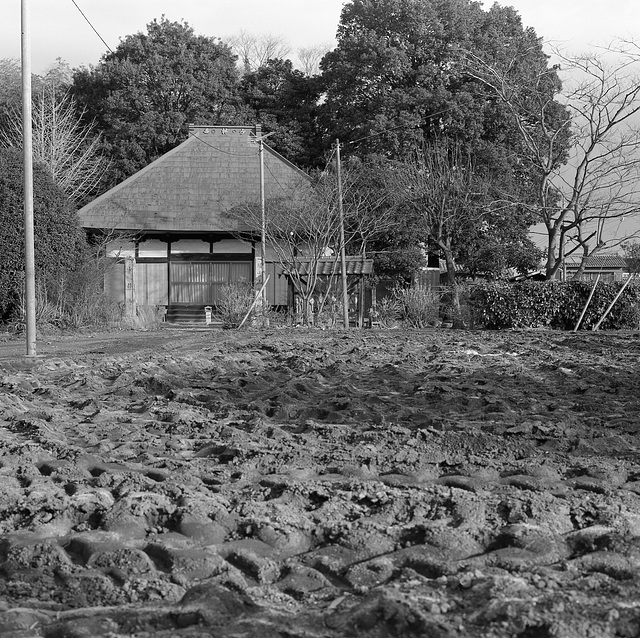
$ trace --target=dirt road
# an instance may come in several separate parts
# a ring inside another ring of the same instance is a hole
[[[187,636],[336,638],[345,636],[578,638],[639,635],[640,627],[640,333],[468,332],[450,330],[325,332],[317,330],[165,331],[41,339],[36,358],[26,359],[22,341],[0,341],[0,635],[12,638]]]

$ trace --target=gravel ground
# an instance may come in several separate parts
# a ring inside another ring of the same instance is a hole
[[[23,342],[7,337],[0,341],[0,635],[9,638],[56,638],[174,636],[339,638],[349,636],[544,638],[633,637],[640,635],[640,333],[485,332],[438,329],[421,331],[165,330],[39,338],[37,357],[25,358]]]

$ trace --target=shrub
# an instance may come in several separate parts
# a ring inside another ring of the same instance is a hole
[[[393,297],[384,297],[376,303],[375,310],[372,308],[370,315],[371,320],[379,323],[380,327],[387,328],[395,327],[400,317],[400,303]]]
[[[422,286],[415,286],[408,288],[395,287],[392,293],[392,298],[397,306],[399,317],[404,323],[411,327],[420,328],[436,325],[439,321],[440,309],[440,297],[438,293],[429,288]]]
[[[631,282],[624,290],[609,313],[600,325],[601,329],[609,330],[634,328],[638,327],[638,315],[640,304],[640,285]],[[563,307],[564,313],[559,314],[554,326],[561,329],[573,329],[579,318],[593,287],[591,282],[567,282]],[[623,282],[599,282],[580,326],[583,329],[590,329],[597,324],[619,292]]]
[[[165,308],[163,306],[151,305],[142,305],[137,307],[137,315],[135,321],[135,325],[142,330],[157,330],[161,325],[163,323],[166,312]]]
[[[226,284],[221,287],[220,294],[215,310],[216,315],[222,323],[224,328],[237,328],[249,311],[255,299],[255,291],[251,284],[244,282],[238,283]]]

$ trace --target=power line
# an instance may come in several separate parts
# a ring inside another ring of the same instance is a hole
[[[347,142],[347,144],[353,144],[370,139],[401,128],[405,128],[411,126],[417,129],[420,126],[416,124],[412,124],[406,123],[408,124],[402,124],[394,127],[388,128],[382,131],[354,140]]]
[[[289,191],[282,185],[278,179],[271,170],[267,163],[265,166],[267,170],[273,179],[278,185],[280,188],[285,194],[285,195],[289,195],[295,191],[295,189],[293,186],[289,187]]]
[[[73,4],[77,9],[85,20],[96,34],[111,53],[115,53],[114,52],[104,39],[93,25],[88,18],[80,8],[75,0],[71,0]]]
[[[422,125],[419,124],[411,123],[407,123],[385,129],[379,132],[375,133],[347,142],[347,144],[353,144],[370,139],[374,137],[380,136],[392,131],[402,128],[413,127],[417,129]],[[458,107],[450,107],[427,115],[425,119],[430,119],[436,116],[444,114],[454,110]]]

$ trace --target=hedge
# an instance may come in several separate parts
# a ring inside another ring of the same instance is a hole
[[[536,328],[548,327],[552,329],[573,330],[582,312],[593,287],[593,282],[575,281],[564,282],[554,281],[527,281],[517,283],[495,282],[482,282],[469,287],[467,298],[474,326],[489,329]],[[640,329],[640,283],[632,282],[626,288],[600,326],[602,330]],[[592,298],[579,329],[590,330],[597,323],[620,290],[625,282],[598,282]]]

